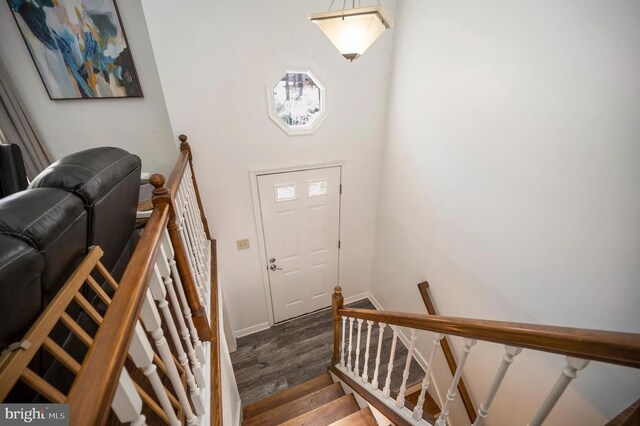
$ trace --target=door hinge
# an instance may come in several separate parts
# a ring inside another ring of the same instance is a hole
[[[338,243],[338,247],[340,250],[341,246],[341,242],[339,239]]]
[[[342,188],[343,188],[341,183],[339,186],[339,193],[342,194]]]

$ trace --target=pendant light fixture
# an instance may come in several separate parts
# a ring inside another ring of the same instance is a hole
[[[361,7],[359,1],[357,9],[355,0],[352,0],[352,9],[345,9],[347,0],[343,0],[343,10],[331,11],[334,1],[332,1],[327,12],[311,14],[308,19],[317,24],[345,58],[352,61],[360,57],[378,38],[386,29],[391,28],[392,24],[383,8],[378,1],[378,5],[369,7]]]

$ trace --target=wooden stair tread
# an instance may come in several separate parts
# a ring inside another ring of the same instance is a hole
[[[434,417],[438,417],[441,411],[440,407],[438,405],[428,392],[427,392],[425,396],[425,402],[423,406],[423,412],[428,414]],[[421,390],[417,390],[405,396],[405,400],[411,402],[415,406],[417,404]]]
[[[346,417],[331,424],[330,426],[376,426],[377,422],[374,416],[369,407],[366,407]]]
[[[292,419],[331,402],[345,395],[344,391],[339,383],[333,383],[333,384],[284,404],[250,418],[243,421],[243,425],[248,426],[258,425],[262,426],[277,425]]]
[[[243,419],[247,420],[258,415],[295,400],[331,385],[333,381],[329,373],[325,374],[312,379],[305,382],[264,398],[243,408]]]
[[[281,426],[327,426],[360,410],[355,398],[352,394],[347,394],[327,404],[321,406],[296,417],[288,421],[281,424]]]

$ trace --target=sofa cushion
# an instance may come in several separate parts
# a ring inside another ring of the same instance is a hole
[[[72,194],[58,189],[42,188],[22,191],[0,200],[0,235],[5,235],[21,240],[40,252],[44,256],[45,264],[41,280],[42,286],[42,301],[44,309],[79,263],[86,253],[87,229],[87,214],[81,201]]]
[[[141,161],[138,157],[118,148],[103,147],[86,150],[66,156],[50,166],[34,179],[31,188],[47,187],[67,190],[83,200],[88,215],[87,230],[87,246],[99,245],[105,253],[102,261],[109,271],[113,269],[130,239],[134,229],[140,182]]]
[[[67,228],[71,222],[84,213],[84,208],[82,202],[71,194],[57,189],[42,188],[13,194],[0,200],[0,235],[9,235],[22,240],[39,250],[43,250]]]
[[[44,257],[35,249],[23,241],[7,236],[0,235],[0,325],[0,349],[5,347],[14,342],[20,340],[39,315],[42,309],[41,300],[41,284],[40,279],[44,264]]]
[[[122,149],[113,147],[100,147],[82,151],[69,155],[54,163],[37,176],[30,184],[29,188],[57,188],[66,190],[81,198],[85,205],[92,205],[133,171],[140,168],[141,164],[140,158]]]

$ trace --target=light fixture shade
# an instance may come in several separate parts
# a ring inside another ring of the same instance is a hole
[[[315,22],[336,47],[344,57],[352,61],[362,55],[377,39],[386,29],[391,27],[391,23],[386,14],[381,6],[375,6],[373,7],[350,9],[342,11],[312,14],[309,18],[312,22]]]

